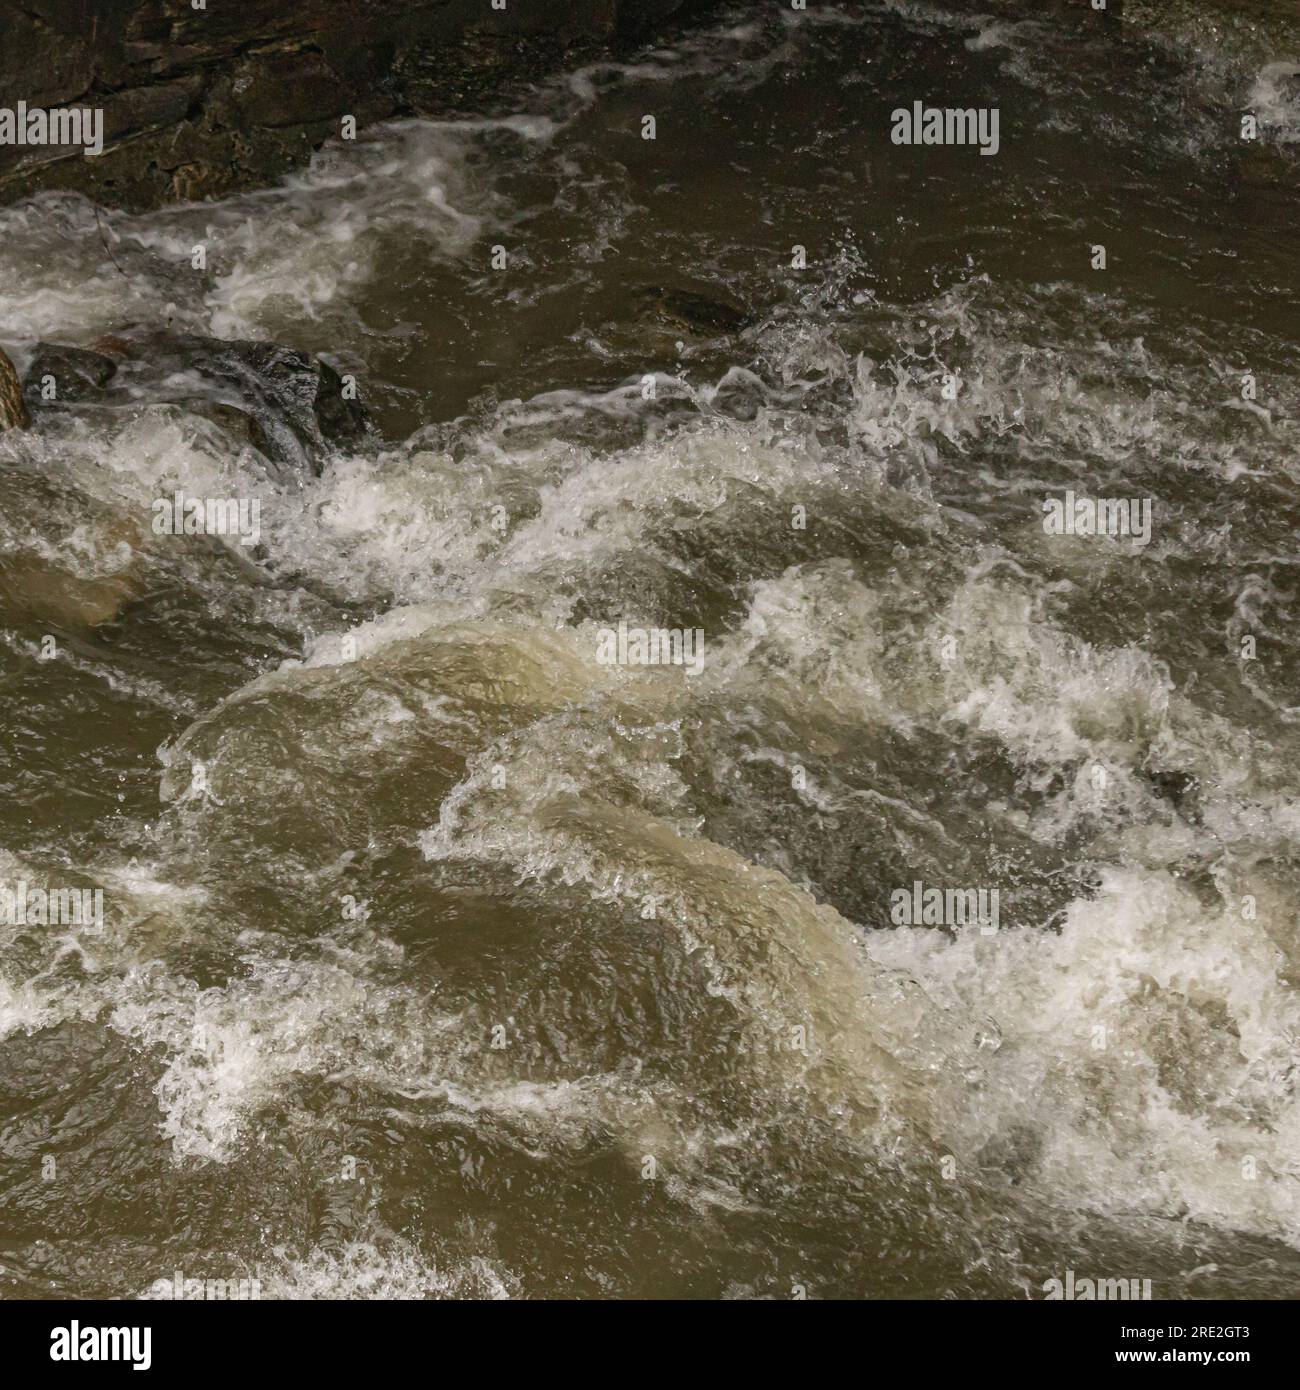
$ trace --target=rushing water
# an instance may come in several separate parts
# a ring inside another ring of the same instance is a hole
[[[1291,8],[1136,7],[1118,29],[1073,6],[892,4],[744,8],[624,64],[571,73],[475,122],[398,122],[333,145],[278,189],[133,217],[53,194],[0,211],[0,339],[22,369],[38,339],[84,344],[129,321],[324,351],[359,382],[382,436],[298,484],[273,484],[259,459],[198,416],[150,403],[43,412],[31,432],[0,435],[0,882],[101,887],[104,927],[0,925],[0,1285],[7,1296],[140,1295],[161,1278],[257,1278],[264,1296],[1038,1297],[1053,1276],[1149,1277],[1157,1296],[1287,1296],[1300,1278],[1300,725],[1300,351],[1300,31]],[[261,545],[151,534],[151,503],[174,490],[261,500]],[[999,108],[1000,151],[891,144],[890,111],[914,103]],[[895,924],[890,895],[914,883],[998,890],[999,929]],[[1045,533],[1043,498],[1150,499],[1150,542]],[[598,662],[602,628],[702,629],[701,671]]]

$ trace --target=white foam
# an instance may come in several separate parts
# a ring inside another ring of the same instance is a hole
[[[990,938],[973,931],[952,937],[920,928],[874,935],[871,954],[919,980],[931,991],[993,1020],[1002,1042],[989,1057],[982,1086],[961,1118],[969,1163],[999,1136],[1031,1135],[1032,1150],[1016,1173],[1056,1203],[1110,1212],[1126,1208],[1275,1236],[1300,1246],[1300,1168],[1295,1157],[1300,1128],[1300,1102],[1284,1079],[1290,1073],[1300,1008],[1264,921],[1248,921],[1231,908],[1207,909],[1166,870],[1105,869],[1099,894],[1071,904],[1059,931],[1011,930]]]

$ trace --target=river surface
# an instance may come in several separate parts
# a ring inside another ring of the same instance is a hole
[[[0,435],[0,883],[102,889],[103,925],[0,921],[0,1291],[7,1297],[167,1295],[159,1280],[256,1280],[262,1297],[1039,1298],[1051,1278],[1149,1278],[1156,1297],[1294,1297],[1300,1284],[1300,546],[1300,24],[1292,4],[1130,6],[1119,26],[1074,5],[743,6],[621,63],[568,72],[471,121],[404,121],[361,131],[274,189],[132,217],[56,193],[0,210],[0,341],[22,370],[39,339],[84,345],[129,322],[325,352],[358,386],[379,433],[300,480],[273,482],[259,457],[201,417],[148,401],[38,413],[32,431]],[[260,500],[260,544],[152,533],[151,505],[174,492]],[[916,102],[999,110],[999,151],[892,144],[891,112]],[[1042,503],[1067,495],[1150,503],[1150,537],[1049,534]],[[617,624],[704,633],[699,669],[602,663],[601,640]],[[915,883],[998,893],[997,923],[899,923],[894,893]]]

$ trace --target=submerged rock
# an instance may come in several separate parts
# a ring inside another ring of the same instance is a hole
[[[132,566],[120,573],[94,577],[83,576],[42,557],[26,553],[0,557],[0,610],[8,619],[21,618],[74,631],[90,630],[117,619],[126,606],[144,593],[138,567]]]
[[[1155,795],[1171,804],[1179,813],[1195,819],[1199,813],[1198,795],[1200,787],[1199,779],[1193,773],[1172,769],[1149,769],[1144,772]]]
[[[143,520],[95,501],[65,478],[37,469],[6,467],[0,480],[6,505],[0,511],[0,626],[36,622],[44,629],[86,632],[118,617],[125,607],[147,591],[146,566],[142,548],[146,540]]]
[[[28,428],[30,420],[25,404],[19,379],[11,361],[4,352],[0,349],[0,433],[13,428]]]
[[[642,316],[655,323],[679,332],[707,337],[715,337],[738,333],[753,321],[742,306],[726,298],[717,290],[704,293],[674,287],[646,286],[636,291]]]
[[[23,395],[34,406],[45,400],[75,401],[94,397],[114,376],[118,365],[110,358],[90,350],[41,342],[37,346],[23,382]]]
[[[196,400],[185,402],[184,409],[189,413],[210,420],[241,448],[251,449],[269,458],[272,454],[273,447],[264,430],[256,418],[243,409],[225,402]]]

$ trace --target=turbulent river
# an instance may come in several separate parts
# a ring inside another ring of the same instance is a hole
[[[166,1295],[173,1278],[256,1280],[263,1297],[1034,1297],[1065,1275],[1151,1279],[1156,1297],[1286,1297],[1300,1280],[1300,625],[1300,25],[1293,6],[1131,5],[1119,25],[1064,6],[889,4],[739,7],[622,62],[568,72],[471,121],[396,121],[332,143],[278,188],[136,216],[54,193],[0,210],[0,341],[22,372],[40,341],[86,346],[128,323],[324,353],[358,388],[376,431],[292,477],[208,417],[144,398],[35,412],[34,428],[0,435],[0,884],[100,890],[103,922],[0,921],[0,1292],[9,1297]],[[260,502],[258,542],[153,533],[152,505],[175,492]],[[891,113],[917,103],[998,111],[998,150],[893,143]],[[1053,534],[1043,505],[1068,498],[1128,500],[1148,534]],[[694,665],[603,661],[618,625],[686,634]],[[982,892],[997,921],[914,914],[912,885]]]

